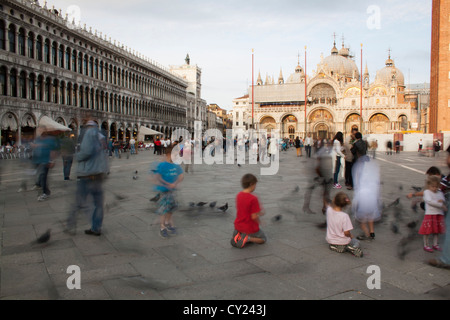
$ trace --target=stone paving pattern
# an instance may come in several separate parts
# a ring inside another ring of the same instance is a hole
[[[0,299],[82,299],[219,300],[275,300],[324,299],[341,300],[416,299],[450,299],[450,271],[429,266],[424,262],[439,254],[423,252],[421,235],[414,236],[407,248],[409,252],[403,260],[397,256],[397,244],[408,232],[407,223],[414,220],[422,222],[423,212],[414,213],[405,195],[412,191],[411,186],[423,186],[425,178],[423,173],[430,165],[438,165],[446,174],[445,154],[435,158],[422,157],[412,151],[390,156],[379,152],[378,157],[382,175],[382,200],[386,205],[399,198],[403,220],[399,234],[392,233],[390,226],[394,218],[392,210],[386,211],[383,220],[376,224],[376,240],[362,243],[364,258],[359,258],[330,251],[325,240],[325,230],[316,226],[326,220],[322,214],[319,194],[314,194],[311,207],[316,215],[302,213],[304,193],[313,176],[314,160],[296,156],[294,149],[281,154],[280,169],[276,176],[260,176],[260,165],[195,165],[194,172],[186,175],[179,192],[180,210],[174,215],[179,235],[163,240],[159,235],[158,217],[154,213],[156,206],[148,200],[154,196],[148,174],[150,164],[163,159],[146,150],[134,156],[111,160],[111,175],[105,183],[106,203],[103,232],[100,237],[85,235],[83,231],[89,227],[87,214],[80,214],[77,234],[72,236],[62,232],[69,208],[73,202],[76,183],[74,174],[76,162],[73,166],[71,181],[63,181],[61,162],[51,170],[49,177],[52,196],[45,202],[37,202],[37,191],[17,192],[24,175],[23,162],[16,160],[4,160],[0,162],[2,178],[0,186]],[[240,190],[240,178],[246,173],[255,173],[259,180],[256,191],[267,213],[263,218],[262,228],[269,240],[265,245],[250,245],[243,249],[232,248],[230,244],[235,214],[234,197]],[[81,290],[69,290],[65,284],[69,276],[67,269],[71,264],[81,267]],[[381,289],[368,290],[366,282],[369,276],[367,269],[371,264],[381,267]],[[206,205],[203,209],[189,207],[189,202],[216,202],[218,207],[228,202],[230,208],[225,214]],[[48,244],[40,245],[32,243],[49,228],[53,230]],[[353,219],[355,229],[352,234],[358,235],[360,231]],[[132,179],[137,169],[138,179]],[[282,215],[278,222],[273,218]],[[29,187],[33,177],[28,177]]]

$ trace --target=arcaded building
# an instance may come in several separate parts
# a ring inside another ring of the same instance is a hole
[[[14,0],[5,0],[0,3],[0,116],[1,144],[10,143],[22,144],[23,139],[33,138],[41,117],[45,115],[70,128],[77,134],[86,110],[91,113],[110,137],[124,141],[137,134],[140,126],[145,126],[163,133],[169,137],[173,129],[186,127],[187,90],[188,83],[179,76],[126,47],[107,38],[102,33],[76,25],[58,11],[40,6],[36,1]]]
[[[306,75],[303,68],[299,63],[292,74],[286,80],[281,70],[278,79],[267,77],[264,82],[260,74],[254,87],[254,109],[252,113],[252,85],[249,89],[249,94],[233,101],[239,112],[235,112],[234,125],[240,127],[244,122],[247,127],[254,122],[256,129],[265,129],[269,131],[276,129],[280,130],[281,136],[293,138],[297,136],[304,137],[306,133],[312,133],[315,138],[332,138],[335,133],[339,131],[346,133],[350,132],[352,128],[356,128],[366,134],[396,133],[411,130],[411,123],[417,122],[417,108],[410,103],[405,101],[405,81],[403,73],[395,65],[394,61],[388,56],[384,62],[379,62],[380,67],[376,72],[375,80],[370,82],[370,75],[367,65],[362,73],[344,43],[339,51],[334,43],[329,57],[321,57],[320,62],[311,76]],[[361,86],[362,88],[362,128],[360,118],[361,104]],[[247,112],[242,111],[242,106],[246,106]],[[305,113],[305,100],[307,104]]]

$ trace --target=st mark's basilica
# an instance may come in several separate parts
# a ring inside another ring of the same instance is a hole
[[[260,71],[256,83],[250,87],[247,95],[233,100],[233,112],[234,128],[248,129],[253,125],[255,129],[264,129],[269,132],[275,129],[280,130],[281,137],[286,138],[305,137],[306,133],[312,133],[315,138],[332,138],[335,133],[339,131],[346,133],[350,132],[352,128],[356,128],[366,134],[382,134],[402,132],[411,130],[411,123],[417,121],[417,108],[405,99],[405,81],[404,74],[396,66],[389,53],[386,58],[384,65],[377,70],[374,81],[370,83],[370,74],[366,63],[361,85],[361,73],[348,48],[343,44],[339,51],[335,42],[328,57],[322,56],[312,77],[307,76],[299,61],[294,73],[285,79],[281,70],[278,79],[267,76],[263,82]],[[361,87],[362,89],[362,122],[360,118],[361,105]],[[307,101],[305,118],[305,100]]]

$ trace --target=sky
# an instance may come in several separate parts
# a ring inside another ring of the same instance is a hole
[[[312,76],[320,61],[321,53],[325,57],[329,56],[335,39],[339,50],[343,43],[350,48],[357,66],[361,67],[361,43],[363,47],[363,69],[366,63],[373,82],[377,71],[382,69],[390,51],[396,66],[404,73],[405,85],[430,82],[431,33],[431,0],[339,0],[270,0],[190,0],[129,0],[125,1],[107,0],[49,0],[47,6],[62,10],[63,16],[67,13],[89,27],[100,32],[166,67],[184,64],[186,55],[190,55],[191,63],[202,69],[202,97],[209,105],[214,103],[227,110],[232,110],[232,100],[248,93],[248,89],[252,84],[253,69],[255,82],[260,71],[263,81],[267,75],[278,79],[281,69],[285,80],[293,73],[300,56],[300,64],[304,68],[306,51],[308,76]],[[252,70],[252,55],[254,59],[254,67]]]

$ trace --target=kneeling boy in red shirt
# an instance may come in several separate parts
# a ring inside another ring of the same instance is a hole
[[[264,244],[266,241],[266,237],[262,230],[259,227],[260,222],[259,217],[265,213],[261,210],[258,198],[252,194],[256,188],[257,178],[251,174],[247,174],[242,177],[241,183],[243,190],[237,195],[236,200],[237,215],[234,224],[235,229],[231,241],[231,245],[238,248],[243,248],[247,243],[251,242],[259,244]]]

